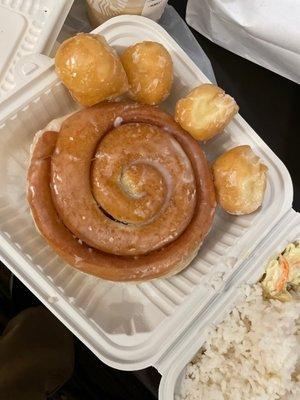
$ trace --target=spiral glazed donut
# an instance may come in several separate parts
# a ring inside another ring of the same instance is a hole
[[[94,107],[77,112],[64,121],[59,132],[51,131],[42,132],[36,140],[28,173],[28,199],[36,226],[42,235],[58,254],[72,266],[88,273],[113,281],[141,281],[176,273],[186,267],[195,256],[211,225],[215,209],[215,195],[212,181],[205,156],[197,142],[178,126],[170,116],[154,107],[129,103],[103,103]]]

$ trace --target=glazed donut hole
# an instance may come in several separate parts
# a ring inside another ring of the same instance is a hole
[[[228,124],[237,112],[239,108],[233,98],[224,92],[224,90],[217,86],[212,84],[203,84],[193,89],[186,97],[184,97],[177,102],[175,109],[175,120],[188,132],[197,140],[205,141],[212,138],[223,130]]]
[[[254,152],[249,145],[243,145],[232,148],[220,155],[215,161],[212,166],[213,178],[216,190],[217,200],[222,209],[227,212],[234,215],[242,215],[249,214],[257,210],[262,204],[264,197],[266,186],[266,179],[267,167],[261,162],[259,158]]]
[[[85,106],[91,106],[105,100],[109,100],[114,99],[123,94],[128,90],[128,83],[126,75],[119,58],[115,50],[109,46],[104,37],[100,35],[90,34],[79,34],[62,43],[58,49],[55,58],[55,68],[58,75],[64,84],[69,90],[74,100]]]
[[[126,72],[129,83],[129,95],[132,100],[151,105],[156,105],[164,101],[169,96],[173,81],[173,65],[171,57],[167,50],[162,44],[150,41],[146,41],[137,43],[125,49],[121,55],[121,61]]]

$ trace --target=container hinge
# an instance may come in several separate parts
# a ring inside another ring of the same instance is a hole
[[[171,345],[166,351],[153,366],[154,366],[162,376],[166,370],[171,366],[186,345],[186,340],[187,332],[194,330],[195,326],[199,325],[200,326],[204,326],[206,322],[210,317],[210,312],[218,301],[222,293],[217,293],[206,306],[197,316],[191,323],[188,327]],[[201,316],[201,324],[199,324],[199,319]]]

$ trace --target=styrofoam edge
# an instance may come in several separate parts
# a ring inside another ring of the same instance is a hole
[[[53,65],[53,60],[48,57],[38,53],[34,54],[31,54],[23,57],[16,63],[14,72],[16,84],[16,88],[13,90],[12,94],[19,90],[25,85],[34,79],[34,78],[39,76],[45,70]]]
[[[251,259],[235,274],[235,278],[229,283],[223,292],[218,295],[211,307],[200,321],[196,322],[189,327],[189,334],[186,340],[182,342],[165,363],[162,363],[159,370],[162,376],[159,389],[159,400],[166,400],[173,399],[173,391],[176,382],[181,372],[203,345],[205,343],[209,327],[214,326],[222,321],[230,312],[243,296],[236,290],[244,283],[253,284],[259,280],[265,270],[265,266],[270,259],[274,257],[285,248],[288,243],[298,238],[290,235],[294,233],[294,229],[300,227],[300,214],[291,209],[261,243],[256,253],[252,255]]]
[[[284,203],[282,208],[289,207],[287,208],[292,208],[292,205],[294,193],[292,179],[290,174],[287,168],[280,158],[273,151],[244,119],[242,118],[240,114],[236,114],[235,119],[246,128],[252,138],[255,138],[255,141],[260,148],[264,150],[264,152],[268,153],[272,156],[273,160],[275,159],[278,164],[278,168],[280,168],[283,178],[286,183],[288,189],[286,193],[285,199],[285,203]]]
[[[90,326],[84,319],[79,316],[77,311],[74,311],[72,305],[61,297],[56,287],[50,283],[46,282],[39,272],[34,270],[28,261],[25,261],[23,256],[15,246],[7,244],[4,252],[2,245],[0,251],[0,261],[9,268],[12,273],[52,312],[65,326],[89,348],[99,359],[112,368],[129,371],[144,369],[150,363],[132,361],[132,363],[123,364],[122,361],[115,361],[101,353],[98,352],[97,347],[92,344],[94,341],[93,335],[87,336],[86,333],[89,330]],[[31,269],[31,273],[30,278],[26,277],[26,266]],[[4,236],[0,233],[0,240],[5,240]],[[20,269],[19,265],[23,266]],[[75,325],[73,321],[77,322]]]
[[[54,70],[54,62],[49,58],[50,62],[48,66],[44,68],[42,67],[35,73],[33,78],[28,81],[24,83],[24,85],[13,92],[12,95],[0,102],[0,125],[7,119],[9,119],[11,115],[16,113],[27,104],[31,102],[33,98],[37,96],[38,93],[41,93],[47,90],[47,88],[52,86],[56,83],[60,82]]]

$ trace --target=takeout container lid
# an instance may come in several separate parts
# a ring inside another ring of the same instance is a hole
[[[25,69],[21,71],[22,66],[18,63],[22,58],[34,53],[49,54],[63,24],[73,2],[73,0],[14,0],[0,0],[0,25],[1,29],[0,36],[0,102],[9,96],[13,91],[17,90],[19,85],[18,78],[20,74],[28,75],[35,66],[27,64]]]
[[[40,54],[31,54],[19,59],[15,72],[18,85],[0,105],[0,157],[2,164],[0,170],[1,195],[0,200],[0,255],[2,260],[27,287],[77,336],[102,360],[110,366],[125,370],[141,369],[153,365],[162,374],[161,397],[165,399],[170,398],[170,380],[175,378],[174,364],[176,360],[185,359],[187,347],[192,348],[191,339],[199,334],[205,322],[214,315],[214,311],[225,304],[227,291],[246,276],[260,250],[271,249],[268,237],[280,228],[289,226],[293,221],[292,201],[293,191],[290,176],[284,165],[271,150],[238,114],[222,134],[203,146],[209,159],[238,144],[250,144],[268,166],[268,183],[264,204],[259,211],[248,216],[233,217],[219,211],[215,219],[212,230],[194,262],[177,276],[136,285],[111,283],[83,274],[64,264],[39,236],[33,225],[25,198],[25,179],[29,153],[29,146],[36,131],[42,128],[51,120],[78,108],[55,74],[52,59]],[[138,41],[151,40],[164,44],[171,54],[174,64],[175,79],[172,94],[163,107],[172,111],[177,99],[186,94],[193,86],[209,81],[172,38],[156,23],[141,16],[119,16],[108,21],[92,32],[103,34],[109,43],[118,50]],[[69,7],[71,2],[63,2]],[[56,39],[52,36],[51,43]]]

